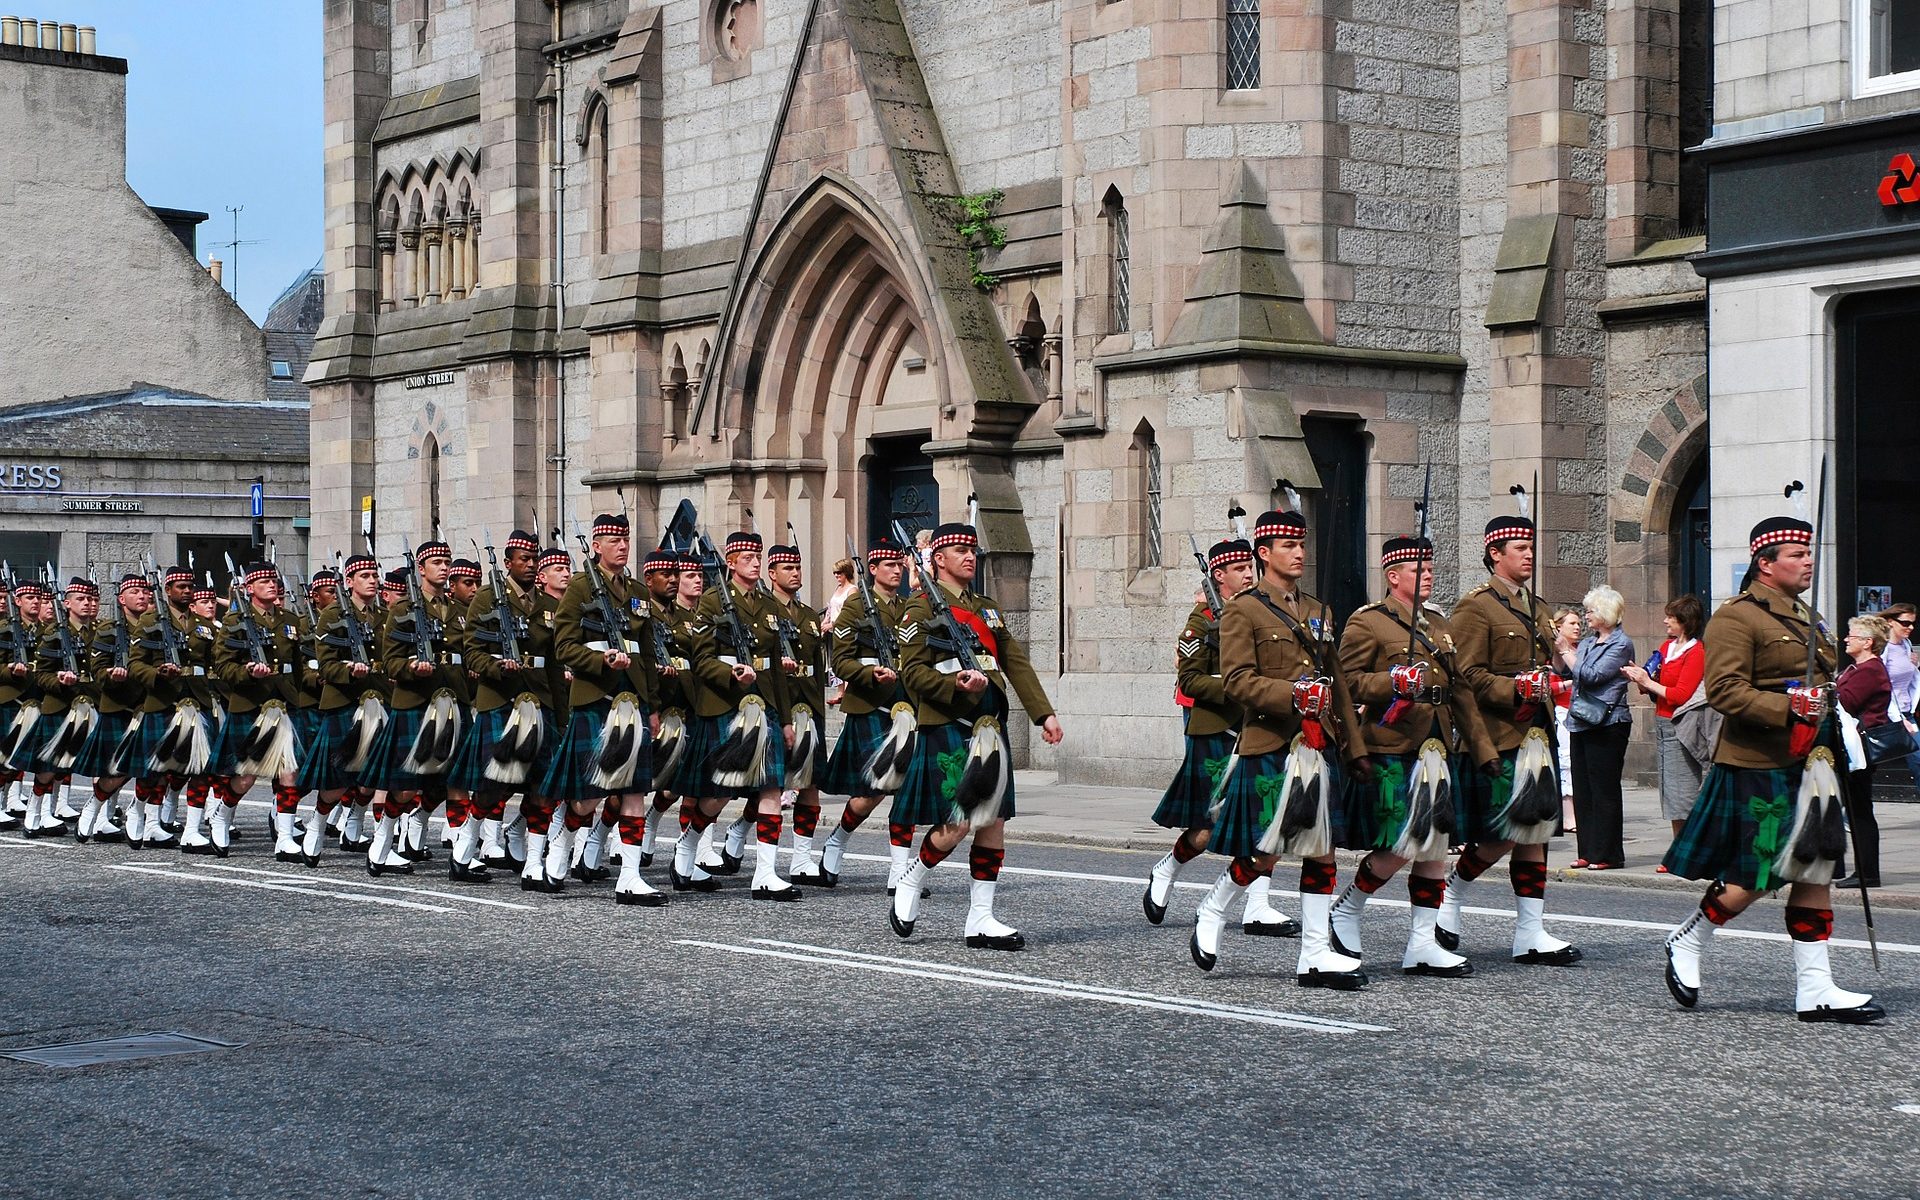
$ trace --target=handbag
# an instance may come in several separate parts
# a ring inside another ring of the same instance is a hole
[[[1590,728],[1595,728],[1605,725],[1618,704],[1618,700],[1603,705],[1597,697],[1576,689],[1568,711],[1570,718]]]
[[[1903,758],[1916,752],[1916,740],[1907,729],[1903,721],[1890,721],[1880,725],[1859,730],[1868,765],[1876,766],[1896,758]]]

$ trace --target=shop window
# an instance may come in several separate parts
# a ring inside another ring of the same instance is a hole
[[[40,577],[49,563],[57,564],[59,560],[59,537],[53,533],[0,530],[0,561],[4,563],[16,581]]]
[[[1226,45],[1227,87],[1231,90],[1259,88],[1261,81],[1260,59],[1261,19],[1259,0],[1226,0]]]
[[[1109,290],[1111,300],[1109,332],[1122,332],[1130,329],[1131,290],[1130,285],[1130,234],[1128,213],[1123,199],[1117,189],[1109,189],[1102,204],[1102,215],[1108,226]]]
[[[1854,82],[1856,95],[1868,95],[1920,88],[1920,6],[1909,0],[1854,0]]]

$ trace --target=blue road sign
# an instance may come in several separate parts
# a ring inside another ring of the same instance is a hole
[[[250,518],[260,518],[264,516],[264,485],[258,482],[250,484],[249,497]]]

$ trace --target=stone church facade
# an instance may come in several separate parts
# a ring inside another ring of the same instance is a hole
[[[979,499],[990,589],[1015,613],[1068,726],[1067,743],[1034,759],[1084,781],[1157,780],[1178,753],[1170,644],[1199,581],[1187,545],[1223,537],[1231,504],[1257,515],[1292,481],[1316,526],[1314,586],[1347,609],[1376,595],[1379,542],[1412,529],[1429,469],[1444,594],[1478,576],[1478,529],[1516,483],[1539,490],[1544,598],[1574,603],[1591,583],[1610,580],[1634,602],[1629,630],[1645,639],[1687,574],[1689,505],[1705,467],[1705,288],[1685,257],[1700,248],[1698,187],[1679,149],[1706,138],[1711,45],[1697,6],[1665,0],[674,0],[329,0],[326,6],[327,317],[311,366],[314,543],[345,546],[368,527],[387,558],[436,528],[451,539],[533,523],[548,534],[625,501],[648,537],[683,498],[719,533],[752,512],[764,532],[794,525],[820,596],[830,563],[897,513],[923,523]]]

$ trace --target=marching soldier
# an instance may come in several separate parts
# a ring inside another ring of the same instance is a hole
[[[139,730],[127,761],[135,774],[135,824],[143,824],[141,843],[155,849],[174,842],[174,799],[192,775],[204,774],[210,764],[215,729],[209,711],[198,697],[209,687],[212,637],[195,635],[197,620],[188,609],[193,588],[190,572],[175,566],[162,575],[162,594],[149,617],[140,623],[131,666],[144,691]],[[129,825],[130,842],[136,827]]]
[[[299,745],[291,713],[298,692],[298,674],[305,661],[294,624],[281,616],[278,574],[270,564],[257,562],[248,565],[237,590],[240,594],[223,621],[215,651],[215,667],[227,693],[227,715],[217,756],[216,806],[211,819],[211,851],[216,857],[227,857],[231,842],[231,829],[239,800],[262,775],[270,780],[275,792],[277,852],[293,844],[293,813],[284,810],[284,792],[292,791],[298,766]]]
[[[481,584],[481,571],[476,559],[455,558],[450,567],[447,582],[448,608],[454,615],[458,632],[455,649],[466,668],[467,697],[471,696],[478,682],[468,661],[471,648],[467,645],[468,613]],[[472,818],[471,794],[463,788],[450,784],[445,787],[445,806],[441,844],[451,852]],[[431,812],[431,806],[423,806],[412,819],[419,823],[423,838],[425,823]],[[473,882],[484,882],[483,870],[476,873],[464,873],[461,877]],[[464,745],[472,723],[469,718],[463,723],[459,744]],[[473,830],[476,835],[480,828],[476,825]]]
[[[704,581],[698,564],[662,547],[648,554],[642,573],[650,593],[661,710],[661,728],[656,747],[654,790],[643,823],[639,845],[639,867],[652,865],[658,826],[665,812],[678,803],[673,776],[683,762],[691,712],[686,681],[691,672],[685,626],[697,607]],[[686,579],[688,573],[696,577],[690,586]]]
[[[187,776],[184,794],[186,805],[179,850],[187,854],[214,854],[208,803],[217,790],[220,798],[215,804],[223,803],[227,792],[225,776],[219,773],[219,757],[227,723],[227,694],[218,672],[217,653],[222,636],[217,593],[205,577],[199,584],[190,584],[185,622],[191,622],[190,646],[194,657],[206,667],[206,675],[189,677],[188,692],[201,703],[207,719],[212,749],[205,771]]]
[[[1458,678],[1473,694],[1484,727],[1501,761],[1473,772],[1458,793],[1465,801],[1457,837],[1467,844],[1446,882],[1435,938],[1448,951],[1459,949],[1466,886],[1511,852],[1510,876],[1518,914],[1511,955],[1517,963],[1566,966],[1580,961],[1582,951],[1543,929],[1547,844],[1559,814],[1559,792],[1554,775],[1551,613],[1540,607],[1529,585],[1535,574],[1535,529],[1525,516],[1497,516],[1487,523],[1482,544],[1491,580],[1463,596],[1451,615]]]
[[[789,879],[796,883],[825,885],[825,880],[811,852],[821,810],[819,782],[827,764],[825,740],[826,670],[821,614],[799,599],[803,570],[798,546],[772,546],[767,555],[768,606],[778,623],[782,645],[782,665],[786,675],[784,725],[793,730],[788,756],[787,787],[795,792]]]
[[[1726,718],[1699,799],[1664,860],[1672,874],[1712,881],[1697,910],[1666,938],[1666,982],[1678,1004],[1692,1009],[1702,988],[1701,964],[1713,934],[1772,889],[1789,884],[1785,920],[1796,968],[1796,1012],[1800,1022],[1872,1023],[1886,1014],[1872,996],[1839,988],[1832,979],[1828,945],[1833,925],[1830,882],[1845,845],[1831,724],[1834,670],[1838,655],[1819,615],[1800,600],[1814,581],[1813,527],[1797,518],[1773,517],[1755,525],[1750,534],[1751,565],[1743,591],[1716,611],[1704,633],[1707,701]]]
[[[17,799],[17,789],[24,772],[9,766],[12,749],[22,740],[23,734],[15,728],[23,719],[23,700],[28,699],[37,637],[18,598],[28,585],[13,585],[10,591],[4,581],[0,581],[0,830],[10,829],[20,824],[27,807]]]
[[[911,936],[917,922],[926,875],[971,834],[971,897],[964,933],[967,947],[1015,951],[1025,948],[1024,934],[996,918],[993,904],[1005,853],[1005,822],[1016,813],[1010,747],[1004,725],[1010,714],[1010,688],[1049,745],[1058,745],[1064,731],[1020,641],[1013,635],[992,599],[970,589],[977,568],[978,538],[974,526],[950,522],[935,529],[930,540],[931,579],[912,599],[898,629],[902,682],[917,711],[918,730],[913,754],[895,800],[894,819],[900,823],[934,826],[922,840],[920,853],[897,882],[888,914],[898,936]]]
[[[1205,850],[1211,836],[1211,802],[1234,752],[1234,733],[1242,718],[1239,708],[1226,695],[1220,662],[1219,617],[1204,599],[1193,608],[1176,642],[1176,699],[1184,710],[1184,757],[1152,817],[1156,825],[1181,831],[1172,848],[1152,867],[1142,904],[1148,921],[1157,926],[1163,922],[1175,882],[1183,867]],[[1241,539],[1217,542],[1208,553],[1208,569],[1223,604],[1252,586],[1254,575],[1253,547]],[[1243,930],[1256,935],[1296,936],[1299,925],[1272,909],[1267,897],[1271,877],[1263,875],[1249,886]]]
[[[857,589],[846,601],[834,625],[831,639],[834,674],[845,683],[840,705],[845,721],[820,785],[823,791],[849,797],[837,827],[829,834],[822,853],[818,882],[827,887],[836,886],[850,836],[902,779],[906,763],[898,753],[909,744],[919,724],[899,674],[898,629],[909,605],[902,591],[907,550],[884,535],[871,543],[865,558],[874,605],[870,611],[865,592]],[[887,879],[889,896],[910,863],[915,826],[895,820],[889,822],[890,867]],[[886,777],[875,779],[876,756],[889,747],[891,752],[880,765]]]
[[[554,657],[554,604],[540,593],[536,581],[537,542],[531,534],[515,529],[502,550],[504,598],[490,581],[477,591],[468,608],[467,666],[476,680],[472,721],[461,749],[449,771],[449,786],[470,796],[471,816],[461,827],[451,855],[449,873],[454,880],[484,878],[481,866],[506,859],[501,830],[508,796],[538,788],[561,732],[553,723],[548,662]]]
[[[1361,778],[1371,777],[1363,743],[1351,731],[1353,707],[1339,663],[1332,609],[1299,588],[1305,569],[1306,522],[1299,512],[1275,510],[1263,514],[1255,526],[1253,548],[1261,569],[1255,584],[1227,604],[1220,626],[1220,654],[1226,698],[1240,706],[1243,714],[1235,760],[1230,764],[1208,849],[1232,860],[1199,907],[1189,953],[1198,967],[1210,971],[1216,965],[1226,914],[1235,893],[1271,872],[1284,852],[1301,857],[1301,923],[1297,978],[1300,985],[1350,990],[1367,984],[1357,960],[1333,951],[1328,927],[1335,880],[1333,849],[1341,835],[1338,756],[1344,754]]]
[[[381,614],[375,599],[380,581],[379,563],[371,555],[357,554],[343,562],[344,592],[317,613],[314,643],[321,684],[316,735],[303,761],[299,787],[317,791],[316,812],[324,817],[344,800],[349,806],[339,845],[343,851],[366,850],[362,821],[373,791],[359,784],[355,775],[367,764],[374,743],[386,721],[387,683],[379,665]],[[308,827],[302,850],[308,865],[317,865],[326,825],[323,819]]]
[[[127,574],[116,584],[116,616],[97,621],[89,647],[94,656],[94,673],[99,682],[99,718],[73,770],[92,779],[92,795],[76,828],[76,841],[120,842],[129,833],[114,824],[119,793],[135,772],[131,759],[146,698],[146,687],[132,666],[145,619],[152,611],[153,596],[147,581],[137,574]],[[132,829],[133,841],[144,839],[143,821]]]
[[[658,907],[667,900],[639,874],[639,842],[652,781],[652,735],[657,727],[658,683],[649,641],[650,625],[646,597],[625,572],[630,548],[629,524],[623,514],[603,514],[595,518],[590,559],[570,583],[555,615],[554,654],[571,672],[570,717],[541,789],[544,795],[568,804],[561,832],[549,834],[545,871],[548,891],[561,889],[571,861],[570,834],[584,826],[607,797],[618,798],[625,828],[631,823],[633,842],[631,867],[624,867],[614,895],[619,904]]]
[[[1337,953],[1361,959],[1360,920],[1368,898],[1410,862],[1411,929],[1401,965],[1403,974],[1458,978],[1472,974],[1472,963],[1438,945],[1434,935],[1445,886],[1447,853],[1455,823],[1453,762],[1458,758],[1494,770],[1499,760],[1468,691],[1457,684],[1455,647],[1445,613],[1428,602],[1433,586],[1433,546],[1426,538],[1389,538],[1382,551],[1387,597],[1354,613],[1341,633],[1340,665],[1355,702],[1363,707],[1359,730],[1375,772],[1372,781],[1352,780],[1348,797],[1346,846],[1366,854],[1330,913],[1332,944]]]
[[[57,790],[70,784],[74,768],[98,718],[99,682],[95,677],[92,644],[99,607],[98,587],[93,581],[74,576],[59,599],[58,610],[50,613],[40,643],[37,681],[41,697],[41,716],[34,735],[38,742],[32,757],[35,774],[34,793],[43,808],[37,829],[30,821],[26,834],[31,837],[64,835],[69,830],[51,801]]]
[[[321,570],[305,585],[297,577],[293,582],[293,595],[299,596],[304,587],[305,611],[289,602],[285,583],[281,583],[281,618],[296,649],[295,692],[291,713],[302,762],[320,736],[320,705],[323,683],[320,675],[314,624],[309,615],[316,592],[334,593],[331,570]],[[317,854],[310,860],[305,849],[305,832],[298,819],[299,799],[312,788],[297,774],[289,787],[274,787],[275,807],[273,822],[276,861],[317,866]],[[331,808],[320,809],[316,799],[316,818],[309,824],[324,833]]]
[[[756,587],[762,570],[763,539],[756,533],[742,531],[731,534],[725,542],[723,579],[703,595],[696,617],[689,626],[697,721],[685,752],[689,766],[680,768],[685,789],[699,797],[688,826],[676,843],[672,879],[677,890],[714,890],[719,885],[696,859],[702,835],[733,796],[744,796],[755,815],[755,869],[750,893],[756,900],[797,901],[802,893],[777,873],[778,846],[782,824],[781,803],[791,728],[780,723],[787,706],[778,659],[777,616],[768,608],[769,596]]]
[[[389,717],[369,753],[361,784],[386,794],[368,853],[368,871],[375,877],[387,871],[410,874],[413,862],[431,857],[429,852],[415,844],[414,833],[424,833],[425,814],[445,799],[446,771],[458,747],[469,686],[460,650],[465,608],[456,609],[446,586],[453,565],[447,543],[434,538],[416,547],[409,597],[391,606],[380,637],[382,669],[392,688]],[[411,828],[401,831],[403,817]]]
[[[546,869],[547,846],[558,801],[542,793],[546,774],[553,764],[549,756],[537,777],[530,775],[516,819],[504,828],[506,859],[519,861],[522,891],[548,891],[549,884]],[[572,560],[564,549],[552,547],[543,550],[537,559],[535,577],[541,623],[547,627],[550,645],[558,609],[572,581]],[[551,735],[555,742],[570,722],[569,701],[572,675],[556,653],[549,653],[546,671]]]

